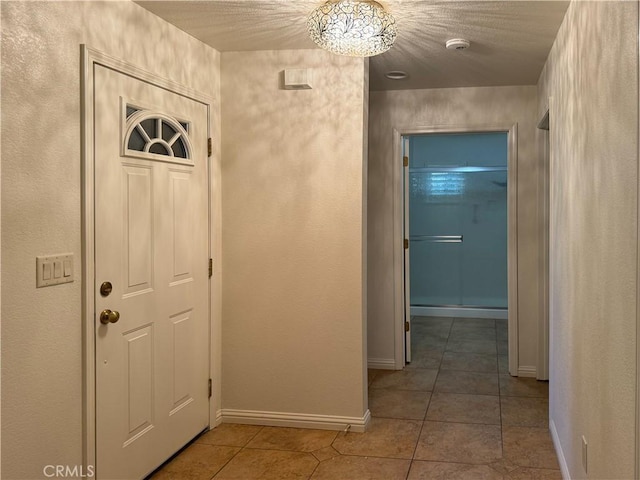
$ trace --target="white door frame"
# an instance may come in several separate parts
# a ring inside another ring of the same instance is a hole
[[[549,225],[550,191],[550,162],[551,158],[550,143],[550,124],[549,107],[537,125],[538,145],[540,149],[538,156],[541,162],[539,189],[539,204],[541,211],[539,218],[539,308],[538,335],[538,351],[536,375],[537,380],[549,380],[549,300],[550,296],[549,285],[549,254],[550,244],[549,240],[550,230]]]
[[[508,215],[508,316],[509,371],[511,375],[518,376],[518,289],[517,206],[517,123],[508,125],[423,126],[397,127],[393,129],[394,162],[393,175],[393,248],[394,268],[393,272],[394,284],[394,331],[395,369],[404,368],[404,312],[405,308],[403,231],[404,227],[404,198],[402,148],[402,136],[409,135],[451,133],[504,132],[508,134],[508,184],[507,193]]]
[[[95,270],[94,259],[95,249],[94,226],[95,219],[94,138],[93,126],[94,108],[94,66],[100,65],[206,105],[208,121],[207,129],[208,137],[212,137],[211,113],[215,103],[213,98],[144,70],[136,66],[81,44],[81,131],[82,237],[82,322],[83,354],[83,462],[85,467],[95,466],[96,455],[95,340]],[[216,271],[211,279],[209,288],[210,336],[210,375],[213,381],[213,394],[210,400],[209,411],[210,427],[220,423],[220,372],[221,346],[219,337],[220,327],[220,311],[218,304],[220,297],[221,275]],[[208,158],[209,220],[209,257],[219,261],[221,249],[220,185],[217,150]]]

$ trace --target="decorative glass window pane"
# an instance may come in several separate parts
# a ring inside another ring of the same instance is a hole
[[[130,105],[127,105],[126,110],[126,117],[128,118],[139,110],[139,109]]]
[[[166,146],[161,143],[153,143],[149,148],[149,152],[152,153],[163,155],[170,155],[169,150]]]
[[[167,115],[150,111],[127,105],[125,110],[127,114],[123,153],[132,152],[140,152],[132,156],[140,156],[144,158],[153,158],[157,156],[170,157],[179,160],[191,160],[191,147],[188,132],[189,123],[177,120]]]
[[[162,125],[162,137],[164,141],[170,142],[172,138],[177,134],[176,130],[170,126],[167,122],[163,122]]]
[[[188,158],[187,155],[187,151],[184,143],[182,139],[178,139],[173,145],[172,147],[174,155],[179,158]]]
[[[144,149],[146,142],[142,136],[138,129],[134,129],[131,134],[128,144],[128,148],[131,150],[140,151],[144,151]]]
[[[147,119],[140,122],[140,124],[147,134],[151,140],[157,137],[156,132],[156,123],[157,123],[156,119],[150,118],[152,119]]]

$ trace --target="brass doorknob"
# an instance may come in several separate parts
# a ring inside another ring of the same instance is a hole
[[[120,315],[118,311],[112,311],[108,309],[106,309],[101,312],[100,317],[100,321],[101,323],[106,325],[110,323],[115,323],[119,321]]]

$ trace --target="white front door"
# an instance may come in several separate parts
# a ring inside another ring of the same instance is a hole
[[[207,148],[208,112],[206,105],[99,65],[95,65],[94,81],[95,189],[96,455],[96,472],[99,479],[142,479],[209,425],[209,405],[208,172]]]

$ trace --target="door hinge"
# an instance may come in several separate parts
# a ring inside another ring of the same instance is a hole
[[[404,156],[403,159],[403,165],[404,167],[408,167],[409,165],[409,158],[408,156]]]
[[[208,398],[211,398],[212,396],[212,379],[209,379],[208,382]]]
[[[405,321],[405,332],[409,332],[410,330],[410,323],[407,321]]]
[[[207,148],[208,156],[209,158],[212,154],[212,138],[208,138],[207,141]]]
[[[409,241],[408,239],[404,239],[404,249],[408,249],[409,247]]]
[[[213,262],[212,258],[209,258],[208,263],[208,274],[209,278],[211,278],[213,274]]]

